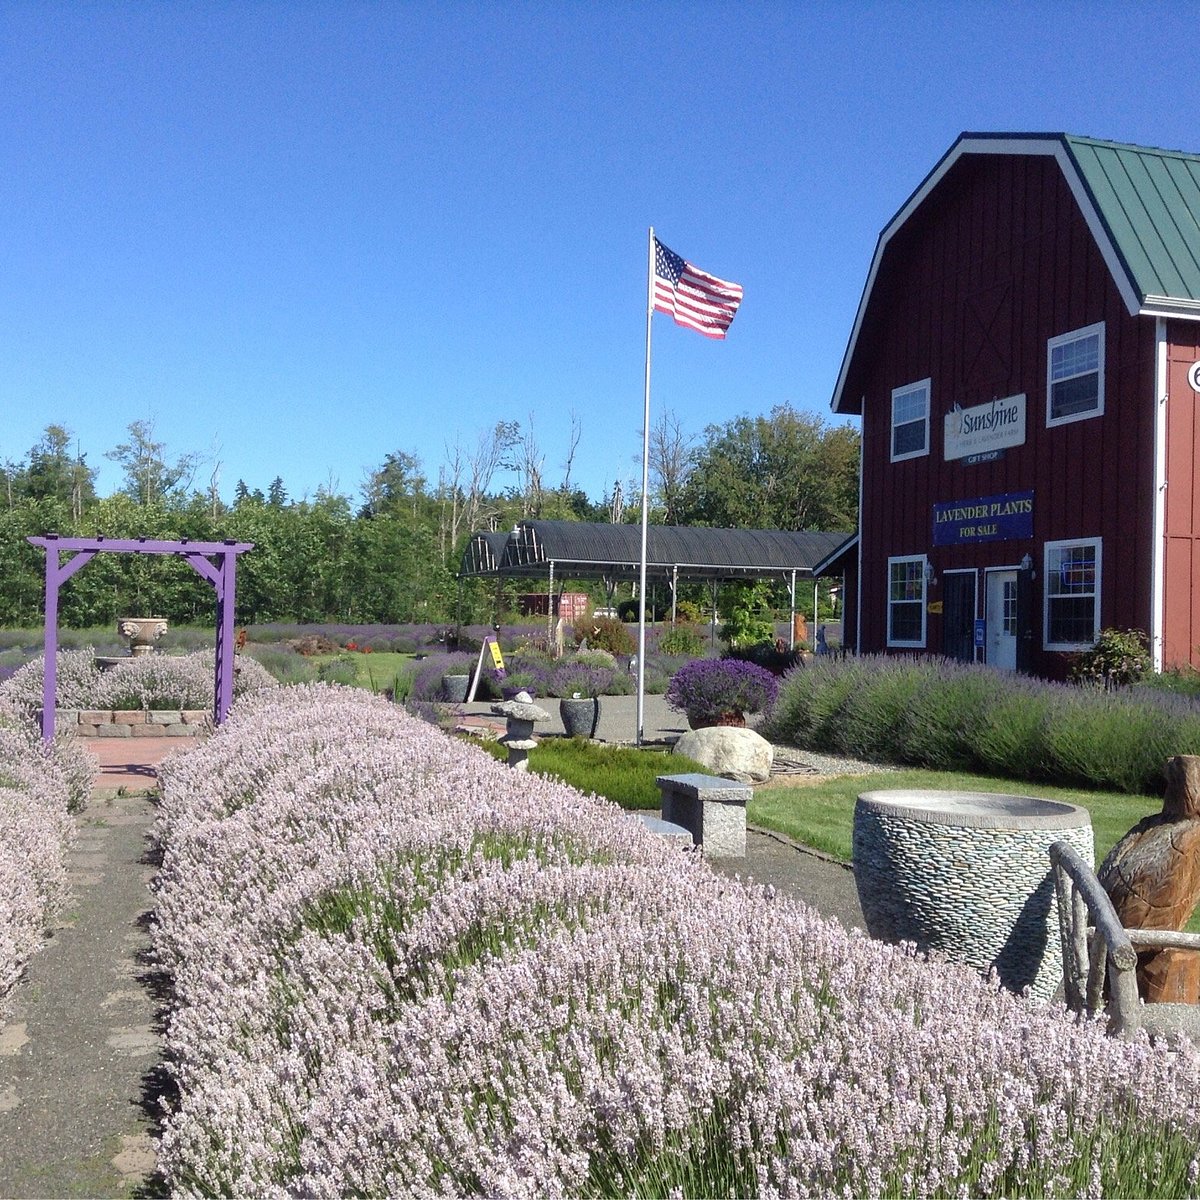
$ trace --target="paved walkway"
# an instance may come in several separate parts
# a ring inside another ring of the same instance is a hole
[[[0,1030],[0,1198],[158,1195],[152,1134],[163,1077],[160,1062],[160,1007],[166,993],[149,957],[150,883],[157,869],[149,839],[157,765],[167,753],[190,748],[191,740],[178,738],[89,740],[101,764],[89,809],[78,816],[78,839],[69,863],[76,900],[9,998]],[[850,869],[771,833],[750,831],[746,859],[712,860],[716,869],[771,884],[849,926],[863,924]],[[632,742],[637,734],[634,697],[603,698],[599,737],[610,742]],[[682,719],[658,697],[646,698],[645,741],[670,742],[686,729]],[[490,704],[469,706],[478,717],[490,716]],[[557,702],[545,703],[557,724]]]
[[[188,747],[190,738],[97,739],[87,744],[102,762],[89,808],[77,817],[78,837],[68,865],[75,898],[45,948],[31,960],[23,980],[10,995],[0,1033],[0,1197],[120,1196],[146,1192],[156,1162],[151,1139],[160,1080],[158,1018],[162,986],[149,959],[150,882],[156,870],[147,835],[155,813],[146,789],[155,786],[155,765],[169,752]]]

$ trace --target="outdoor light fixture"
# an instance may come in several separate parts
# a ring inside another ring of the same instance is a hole
[[[937,582],[934,568],[932,563],[927,558],[924,568],[924,577],[927,584],[932,585]]]

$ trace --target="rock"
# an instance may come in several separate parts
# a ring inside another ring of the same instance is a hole
[[[1180,930],[1188,922],[1200,897],[1200,756],[1177,756],[1167,760],[1167,789],[1161,813],[1143,819],[1113,847],[1096,874],[1124,927],[1129,928]],[[1200,955],[1190,951],[1170,950],[1138,954],[1138,987],[1147,1002],[1200,1002]]]
[[[687,757],[701,764],[717,775],[745,783],[762,782],[769,778],[773,760],[773,748],[767,740],[752,729],[724,726],[716,726],[691,731],[682,735],[675,744],[673,752]]]

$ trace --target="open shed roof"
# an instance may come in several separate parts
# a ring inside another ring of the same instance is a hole
[[[559,578],[597,578],[637,579],[640,571],[641,529],[636,525],[597,524],[554,520],[529,520],[520,522],[510,533],[478,533],[472,536],[463,558],[459,577],[502,576],[547,576],[552,568]],[[855,535],[839,532],[716,529],[704,527],[652,526],[647,529],[647,577],[653,580],[724,580],[788,576],[793,572],[811,574],[814,567]]]

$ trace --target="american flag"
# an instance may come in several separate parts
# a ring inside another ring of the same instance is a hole
[[[723,339],[742,299],[743,290],[740,285],[724,281],[700,270],[669,249],[655,237],[654,310],[671,314],[676,323],[693,329],[711,338]]]

